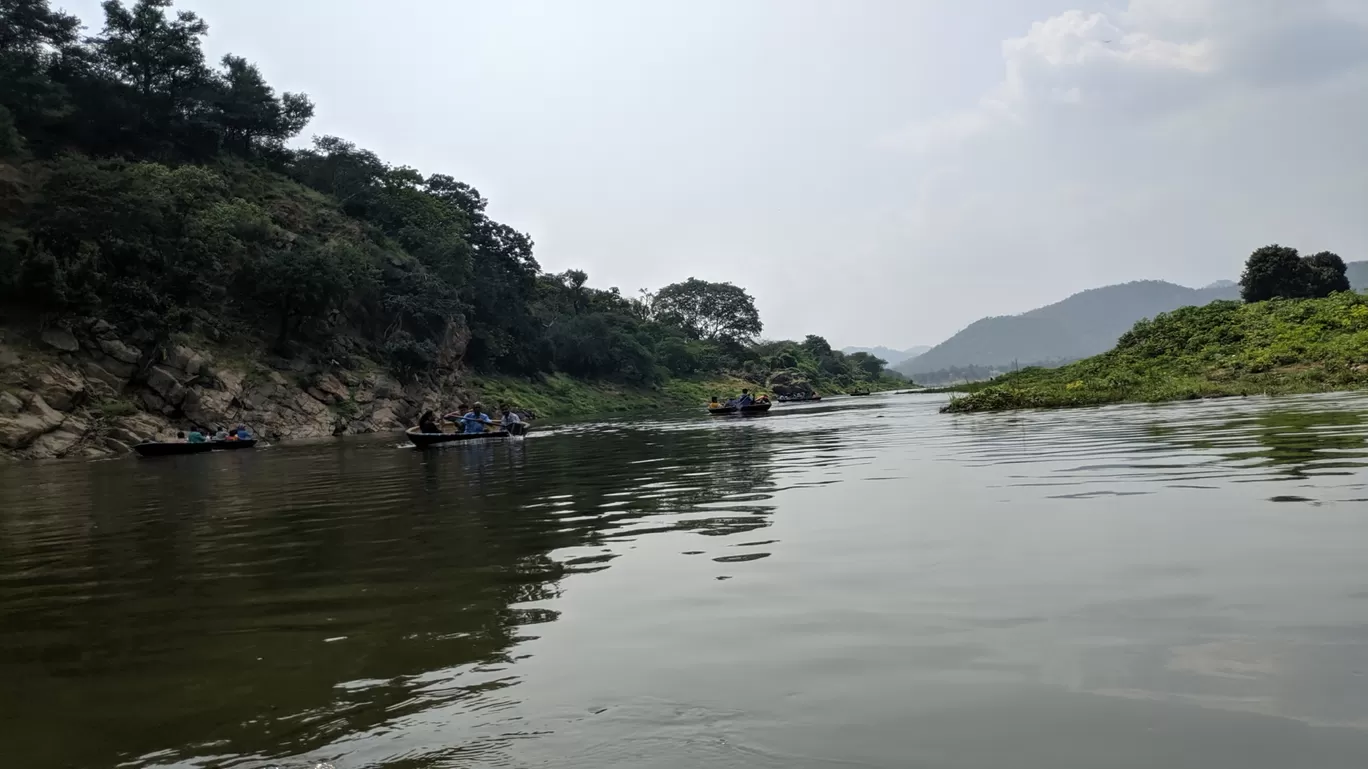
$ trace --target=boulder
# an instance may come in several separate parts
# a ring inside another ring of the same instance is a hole
[[[162,366],[152,366],[148,373],[146,381],[147,387],[154,392],[168,405],[175,407],[181,406],[187,396],[187,391],[172,371]]]
[[[80,345],[74,336],[66,330],[53,328],[43,331],[40,336],[41,341],[48,346],[63,352],[75,352],[80,349]]]
[[[106,355],[121,363],[135,366],[141,358],[141,354],[136,348],[132,347],[117,339],[99,339],[98,346]]]
[[[111,437],[133,444],[155,437],[163,433],[169,434],[174,432],[168,422],[154,415],[145,413],[140,413],[118,419],[108,433]],[[134,440],[128,441],[129,436]]]
[[[21,361],[20,357],[10,349],[8,347],[0,346],[0,372],[12,368],[18,367]]]
[[[222,425],[233,420],[229,417],[237,410],[233,406],[234,396],[226,391],[194,387],[189,389],[181,407],[187,418],[196,423],[203,425]]]
[[[122,455],[132,453],[131,445],[137,444],[130,444],[112,437],[106,437],[102,442],[104,447],[116,455]]]
[[[183,345],[173,345],[167,353],[163,365],[183,372],[192,377],[197,376],[209,368],[210,361],[209,357]]]
[[[116,334],[115,328],[109,322],[102,320],[95,320],[89,327],[90,333],[98,339],[105,339],[114,338]]]
[[[105,433],[108,439],[116,441],[127,446],[132,446],[145,441],[148,437],[149,438],[156,433],[148,433],[144,436],[126,428],[116,426],[105,429]]]
[[[310,396],[323,403],[333,405],[349,400],[351,396],[350,390],[336,377],[331,374],[325,374],[318,378],[314,385],[307,390]]]
[[[140,390],[138,393],[139,400],[148,411],[157,412],[161,412],[168,405],[156,393],[149,390]]]
[[[60,411],[70,411],[79,406],[87,400],[87,392],[86,383],[76,371],[65,366],[55,365],[28,379],[28,387],[38,393],[49,406]]]
[[[63,421],[62,415],[49,407],[40,395],[29,393],[20,393],[20,400],[25,402],[23,410],[17,413],[0,417],[0,446],[11,449],[25,449],[42,436],[58,427]]]
[[[24,410],[25,403],[15,395],[8,392],[0,392],[0,416],[17,414]]]
[[[67,420],[53,430],[36,439],[28,448],[28,454],[34,458],[62,458],[78,447],[86,437],[88,426],[85,422],[72,418]]]

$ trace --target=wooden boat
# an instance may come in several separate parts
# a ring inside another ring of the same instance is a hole
[[[725,405],[717,408],[709,407],[708,411],[712,415],[716,416],[737,415],[749,415],[762,414],[768,412],[773,404],[770,403],[755,403],[745,406],[729,406]]]
[[[851,397],[863,397],[872,395],[872,392],[868,391],[861,391],[857,392],[853,392],[847,393]]]
[[[255,447],[257,443],[256,439],[231,441],[207,441],[199,443],[175,442],[146,442],[136,445],[132,448],[142,457],[154,457],[171,456],[251,449]]]
[[[405,434],[417,448],[422,449],[464,442],[503,439],[516,436],[522,436],[527,433],[527,425],[519,422],[508,426],[508,430],[468,434],[460,432],[425,433],[418,427],[413,427],[406,430]]]

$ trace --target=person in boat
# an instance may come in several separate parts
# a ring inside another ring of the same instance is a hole
[[[432,410],[428,410],[420,417],[419,424],[420,433],[441,433],[442,431],[436,420],[436,416]]]
[[[221,426],[214,432],[213,440],[219,442],[224,442],[228,440],[228,433],[225,427]]]
[[[186,432],[182,431],[178,431],[176,435],[176,442],[187,442]]]
[[[245,441],[252,440],[252,435],[248,429],[244,424],[240,424],[235,428],[234,432],[239,440]]]
[[[742,407],[752,405],[755,401],[754,396],[750,393],[749,389],[743,389],[740,398],[736,400],[736,405]]]
[[[455,410],[442,416],[443,420],[457,424],[461,424],[464,416],[470,411],[469,405],[462,401]]]
[[[508,430],[510,425],[522,424],[522,420],[517,413],[513,411],[511,407],[507,404],[502,404],[499,410],[503,429]]]
[[[205,443],[206,439],[205,435],[201,432],[199,427],[195,425],[187,435],[187,442],[192,444]]]
[[[719,409],[723,407],[716,395],[713,395],[708,405],[708,408],[713,409]]]
[[[756,399],[756,404],[769,404],[770,400],[768,396],[764,394],[760,394]]]
[[[462,416],[462,420],[464,427],[463,432],[466,434],[477,434],[485,432],[488,427],[492,426],[492,421],[490,417],[483,412],[482,404],[476,403],[471,407],[471,411]]]

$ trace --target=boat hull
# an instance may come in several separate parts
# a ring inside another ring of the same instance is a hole
[[[527,428],[522,424],[509,425],[509,430],[471,434],[459,433],[425,433],[416,428],[410,428],[406,431],[406,435],[413,444],[419,449],[444,447],[450,445],[473,442],[481,442],[505,439],[526,434]]]
[[[717,416],[742,415],[754,415],[763,414],[769,411],[772,406],[770,403],[763,403],[740,407],[732,406],[725,406],[718,408],[708,408],[710,415]]]
[[[149,457],[176,456],[226,451],[246,450],[254,448],[258,442],[254,439],[234,441],[208,441],[201,443],[188,443],[170,442],[166,443],[154,442],[142,443],[133,447],[138,456]]]

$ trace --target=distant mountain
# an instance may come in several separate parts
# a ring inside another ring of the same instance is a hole
[[[887,361],[890,368],[915,358],[930,350],[931,346],[918,346],[903,350],[896,350],[881,346],[879,347],[849,347],[843,348],[842,353],[849,354],[860,352],[865,352]]]
[[[1226,282],[1203,289],[1195,289],[1161,281],[1141,281],[1084,291],[1057,303],[1019,315],[983,318],[917,358],[894,367],[899,372],[914,378],[918,374],[969,366],[1000,367],[1018,361],[1021,365],[1066,362],[1101,353],[1111,348],[1119,337],[1139,320],[1189,305],[1203,305],[1220,299],[1239,299],[1239,286]]]
[[[1359,291],[1368,291],[1368,261],[1348,262],[1346,273],[1354,290]]]

